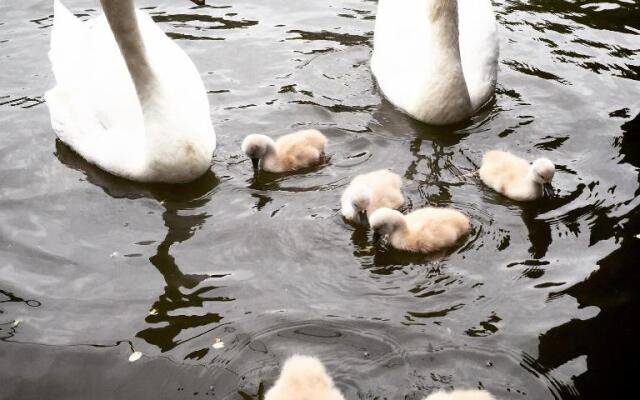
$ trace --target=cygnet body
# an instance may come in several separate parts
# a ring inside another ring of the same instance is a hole
[[[300,131],[282,136],[275,141],[268,136],[257,134],[248,135],[244,140],[242,144],[242,149],[245,154],[252,159],[253,164],[255,168],[260,168],[266,171],[277,173],[297,170],[319,164],[322,160],[326,145],[327,139],[320,131],[313,129]]]
[[[341,212],[343,216],[349,220],[361,222],[362,223],[366,221],[366,217],[371,215],[376,210],[383,207],[394,209],[401,207],[404,203],[404,198],[401,191],[402,181],[400,176],[386,169],[383,169],[356,176],[345,190],[341,198]]]
[[[265,395],[265,400],[345,400],[342,394],[334,385],[333,381],[322,364],[316,357],[298,355],[294,355],[285,362],[279,377],[275,384]]]
[[[369,222],[374,232],[374,236],[386,238],[395,249],[424,253],[429,253],[453,246],[458,240],[470,231],[470,223],[468,217],[456,210],[449,208],[439,208],[427,207],[412,212],[404,216],[398,211],[387,208],[380,208],[369,217]]]
[[[484,155],[479,173],[481,180],[488,186],[494,190],[513,200],[520,201],[531,201],[540,198],[546,191],[550,190],[550,184],[555,172],[555,167],[553,163],[544,157],[536,160],[531,164],[526,160],[505,151],[494,150],[488,152]]]
[[[450,392],[444,392],[442,391],[434,393],[428,396],[425,400],[496,400],[489,392],[480,390],[457,390]]]

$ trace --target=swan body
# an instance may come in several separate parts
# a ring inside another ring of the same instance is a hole
[[[492,98],[497,80],[499,45],[495,15],[490,0],[379,0],[374,37],[374,49],[371,62],[372,71],[385,97],[397,107],[414,118],[429,124],[444,125],[460,122],[467,119]]]
[[[470,223],[468,217],[458,211],[448,208],[439,208],[427,207],[412,212],[403,216],[399,211],[383,208],[376,210],[368,219],[375,236],[387,238],[392,247],[401,250],[424,253],[434,252],[454,245],[460,238],[468,233],[470,229]]]
[[[297,170],[319,164],[322,161],[327,141],[327,139],[320,131],[313,129],[308,129],[285,135],[280,137],[275,141],[266,135],[256,134],[248,135],[243,141],[241,147],[243,152],[252,160],[254,167],[258,167],[266,171],[277,173]]]
[[[341,198],[341,212],[344,217],[349,220],[364,222],[366,216],[370,216],[377,209],[383,207],[394,209],[401,207],[404,203],[404,198],[401,191],[402,181],[400,176],[386,169],[383,169],[356,176],[345,190]]]
[[[447,392],[439,391],[428,396],[425,400],[496,400],[489,392],[481,390],[455,390],[457,391]]]
[[[294,355],[285,362],[280,375],[273,387],[265,394],[265,400],[344,400],[343,396],[335,386],[331,378],[326,371],[324,366],[317,358],[308,356]]]
[[[555,167],[553,163],[544,157],[536,160],[531,164],[526,160],[505,151],[494,150],[486,153],[483,157],[481,168],[479,170],[479,175],[482,181],[488,186],[494,190],[513,200],[520,201],[530,201],[535,200],[541,197],[550,184],[555,172]]]
[[[105,14],[83,23],[69,12],[58,0],[54,0],[54,22],[49,55],[57,85],[44,95],[51,114],[52,126],[58,137],[88,161],[113,174],[136,181],[149,182],[183,183],[197,178],[209,169],[216,142],[215,134],[209,114],[209,103],[203,83],[197,70],[190,58],[142,11],[135,11],[133,0],[101,0]]]

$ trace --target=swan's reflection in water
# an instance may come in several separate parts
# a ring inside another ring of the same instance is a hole
[[[224,278],[228,274],[186,274],[181,271],[170,251],[172,244],[184,242],[192,237],[197,227],[202,225],[206,219],[206,214],[200,214],[189,216],[180,215],[181,209],[169,202],[165,202],[166,210],[163,214],[163,219],[167,228],[167,233],[164,239],[157,248],[156,254],[149,259],[161,274],[166,282],[164,292],[152,306],[153,311],[145,320],[151,327],[139,332],[136,336],[156,346],[163,352],[170,350],[191,338],[176,340],[182,331],[195,328],[207,326],[213,327],[224,318],[221,314],[213,312],[208,312],[202,315],[192,315],[187,312],[194,307],[206,309],[205,304],[209,302],[226,302],[235,300],[228,297],[215,295],[215,290],[221,287],[215,285],[216,279]],[[198,354],[199,358],[203,358],[204,354]],[[206,203],[206,199],[199,202]]]
[[[84,172],[88,181],[102,188],[106,193],[115,198],[151,198],[161,203],[165,209],[162,216],[167,231],[155,254],[149,260],[162,276],[165,282],[164,293],[150,306],[151,312],[144,320],[151,326],[139,332],[138,337],[166,352],[215,328],[222,321],[223,316],[216,312],[195,315],[192,311],[206,309],[206,304],[212,302],[227,302],[235,300],[229,297],[216,295],[215,291],[221,287],[215,282],[228,274],[202,273],[183,273],[175,258],[171,253],[171,248],[174,244],[187,242],[209,217],[206,212],[194,212],[204,208],[210,200],[210,196],[221,181],[210,171],[197,180],[186,185],[142,184],[125,180],[107,173],[88,163],[60,141],[56,141],[56,154],[60,161],[69,167]],[[177,339],[181,334],[188,331],[191,336]],[[200,269],[204,269],[208,260],[203,260]],[[201,327],[200,331],[189,331]],[[197,357],[204,357],[205,352]]]

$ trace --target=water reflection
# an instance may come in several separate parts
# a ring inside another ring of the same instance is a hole
[[[549,295],[555,298],[565,295],[575,297],[581,308],[596,307],[599,311],[596,317],[584,320],[574,319],[549,330],[540,336],[538,363],[547,371],[575,364],[579,365],[573,375],[573,383],[582,398],[606,398],[620,394],[627,394],[636,392],[635,373],[628,360],[637,360],[640,354],[636,345],[640,316],[636,308],[640,301],[637,289],[640,285],[640,271],[637,267],[637,261],[640,257],[639,240],[636,236],[640,233],[640,205],[615,221],[609,221],[608,226],[623,225],[619,231],[609,230],[609,235],[601,235],[602,241],[619,233],[621,245],[617,250],[598,262],[598,269],[586,279],[568,288]],[[624,134],[621,138],[620,154],[627,163],[640,169],[640,155],[637,144],[637,136],[640,132],[637,117],[623,125]],[[564,394],[563,398],[578,398],[578,393]]]
[[[151,326],[139,332],[138,337],[166,352],[181,344],[201,336],[217,327],[224,317],[216,312],[197,313],[199,309],[206,309],[207,303],[230,302],[236,299],[214,293],[221,288],[215,281],[224,278],[229,274],[201,273],[183,273],[175,258],[170,252],[172,245],[187,242],[209,217],[206,212],[193,212],[199,209],[203,209],[210,200],[210,196],[220,183],[219,179],[210,171],[199,179],[187,185],[142,184],[125,180],[107,173],[85,161],[62,142],[56,141],[56,154],[59,160],[70,168],[83,171],[88,181],[98,186],[115,198],[134,198],[147,197],[159,201],[165,209],[162,216],[167,231],[165,237],[158,246],[155,254],[149,260],[162,276],[166,284],[164,292],[150,307],[151,312],[144,320]],[[208,353],[206,348],[190,354],[190,358],[202,358]],[[198,269],[207,270],[210,263],[204,260]],[[186,337],[177,337],[186,332]],[[202,328],[200,332],[195,328]]]
[[[236,299],[224,296],[216,296],[214,292],[221,286],[215,286],[215,280],[223,278],[229,274],[184,274],[169,251],[173,244],[183,242],[192,237],[197,228],[203,224],[207,217],[204,213],[188,216],[180,215],[181,209],[170,203],[165,202],[166,211],[162,214],[167,231],[165,238],[157,248],[156,254],[149,259],[163,277],[166,283],[164,292],[152,306],[152,313],[144,320],[152,326],[141,331],[136,336],[157,347],[163,352],[169,351],[179,345],[205,333],[191,334],[188,338],[175,339],[182,333],[195,328],[209,326],[211,331],[224,317],[216,312],[208,312],[204,314],[192,314],[197,313],[196,309],[206,309],[208,302],[228,302]],[[207,349],[203,349],[193,356],[200,358],[206,356]],[[209,200],[201,200],[203,205]],[[196,206],[190,203],[190,207]]]
[[[564,1],[534,0],[524,2],[513,0],[506,0],[505,13],[511,13],[515,11],[524,11],[558,15],[571,20],[579,24],[600,30],[637,33],[631,29],[640,29],[640,22],[636,19],[640,10],[640,6],[637,2],[625,0],[611,0],[606,3],[600,3],[589,0]],[[568,28],[561,24],[559,32],[566,32]]]
[[[640,34],[640,24],[637,17],[640,12],[640,6],[636,1],[616,0],[605,3],[599,3],[588,0],[569,1],[553,1],[539,0],[526,2],[506,0],[500,16],[508,21],[501,21],[512,30],[524,25],[534,30],[533,37],[550,48],[552,53],[559,62],[574,65],[596,74],[608,74],[634,80],[640,79],[640,67],[637,63],[637,56],[640,52],[638,44],[617,33]],[[563,84],[572,84],[568,80],[540,67],[514,60],[506,60],[502,63],[520,72],[541,78],[556,81]],[[585,35],[583,30],[585,26],[600,30],[600,35]],[[533,14],[537,18],[530,18]]]

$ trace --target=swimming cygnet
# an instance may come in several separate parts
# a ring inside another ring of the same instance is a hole
[[[518,201],[529,201],[539,199],[543,194],[552,195],[551,181],[555,172],[555,165],[546,158],[539,158],[531,164],[526,160],[504,151],[494,150],[488,152],[484,155],[479,173],[481,180],[489,187],[509,198]]]
[[[400,176],[386,169],[384,169],[356,176],[345,190],[341,198],[341,212],[344,217],[350,220],[364,223],[369,215],[379,208],[384,207],[394,209],[398,208],[404,204],[404,198],[400,190],[402,183]]]
[[[298,355],[294,355],[285,362],[278,379],[272,388],[265,394],[265,400],[345,400],[342,394],[334,385],[333,381],[326,371],[322,363],[316,357]]]
[[[242,150],[246,155],[252,159],[254,168],[261,168],[266,171],[276,173],[296,170],[312,166],[321,163],[327,141],[327,139],[320,131],[313,129],[300,131],[282,136],[275,141],[267,136],[259,134],[252,134],[247,136],[242,143]]]
[[[489,392],[480,390],[457,390],[450,392],[444,392],[440,391],[432,394],[428,396],[425,400],[496,400]]]
[[[460,238],[470,231],[470,223],[468,218],[460,212],[450,208],[439,208],[427,207],[411,212],[405,216],[398,211],[387,208],[380,208],[369,217],[369,223],[374,232],[374,242],[382,237],[387,239],[394,248],[414,252],[429,253],[453,246]]]

